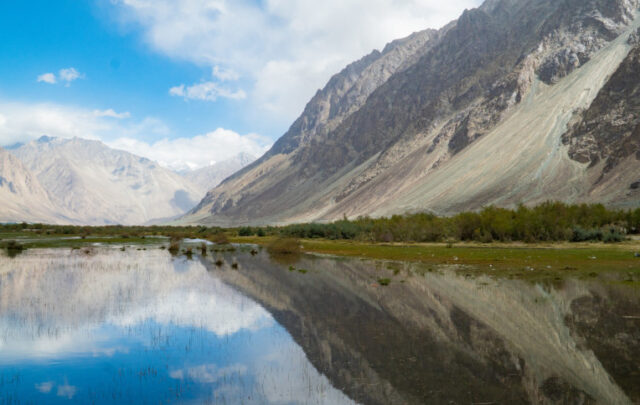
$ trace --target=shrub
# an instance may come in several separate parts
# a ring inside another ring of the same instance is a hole
[[[21,244],[13,240],[12,240],[2,243],[1,247],[5,249],[7,253],[8,256],[12,258],[18,255],[23,252],[26,248]]]
[[[267,247],[268,251],[272,254],[283,255],[292,255],[299,254],[301,251],[300,244],[298,240],[293,238],[279,238],[271,242]]]
[[[238,233],[239,236],[252,236],[254,233],[251,227],[241,227],[243,228],[239,228]]]
[[[174,238],[172,238],[170,244],[168,248],[168,250],[172,255],[176,255],[179,253],[180,249],[180,239]]]
[[[571,239],[572,242],[598,241],[602,240],[603,235],[601,230],[591,229],[587,230],[579,226],[573,227],[573,233]]]
[[[218,244],[228,244],[229,242],[228,238],[227,237],[223,232],[220,232],[213,235],[208,238],[211,242]]]

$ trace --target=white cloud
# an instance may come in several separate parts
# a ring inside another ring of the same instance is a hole
[[[210,133],[189,138],[163,139],[154,143],[148,143],[129,137],[120,138],[107,144],[111,147],[131,152],[158,162],[162,165],[177,170],[191,170],[207,166],[215,162],[224,161],[242,152],[257,156],[264,154],[271,147],[271,139],[254,134],[241,135],[233,131],[220,128]]]
[[[233,91],[225,88],[214,82],[209,81],[196,84],[186,87],[183,85],[172,87],[169,91],[169,95],[183,97],[189,99],[207,101],[215,101],[219,98],[225,98],[237,100],[246,99],[246,93],[242,90]]]
[[[0,146],[31,141],[44,135],[63,138],[76,137],[101,140],[112,147],[154,160],[164,166],[177,170],[195,169],[209,165],[213,162],[226,160],[243,152],[255,156],[259,156],[266,152],[272,143],[271,139],[255,134],[241,135],[233,131],[220,128],[209,133],[188,138],[169,139],[172,130],[162,120],[149,116],[140,120],[132,119],[129,112],[117,112],[112,109],[98,110],[90,110],[77,107],[46,103],[27,104],[23,103],[9,103],[0,101]],[[143,136],[155,136],[164,138],[153,143],[149,143],[139,140]]]
[[[42,82],[50,84],[55,84],[57,81],[56,77],[54,73],[45,73],[43,74],[38,76],[37,80],[38,82]]]
[[[277,118],[290,120],[298,114],[317,89],[323,87],[330,77],[346,65],[375,49],[381,49],[387,42],[429,27],[439,27],[457,17],[464,9],[477,6],[482,0],[461,0],[446,2],[439,0],[325,0],[320,2],[311,0],[185,0],[178,2],[171,0],[111,0],[117,6],[123,21],[142,25],[145,41],[158,51],[169,56],[212,67],[215,75],[215,66],[222,66],[247,78],[256,85],[251,94],[258,107],[278,114]]]
[[[128,112],[118,113],[116,112],[112,109],[109,109],[105,110],[94,110],[93,112],[94,116],[99,117],[107,117],[117,119],[126,119],[131,117],[131,114]]]
[[[66,138],[74,137],[97,138],[101,135],[111,132],[116,127],[102,117],[98,117],[91,111],[80,108],[48,103],[36,103],[32,104],[0,101],[0,112],[5,118],[4,124],[0,126],[0,145],[7,145],[19,142],[26,142],[44,135]]]
[[[76,69],[71,67],[69,68],[61,69],[57,76],[53,73],[45,73],[37,77],[37,81],[46,83],[51,84],[55,84],[59,82],[64,82],[66,86],[69,86],[72,81],[86,77],[82,74]]]
[[[71,68],[61,69],[59,73],[59,79],[66,82],[71,82],[80,78],[83,78],[84,76],[74,68],[72,66]]]
[[[216,78],[221,81],[236,81],[240,79],[240,74],[230,69],[223,69],[216,65],[212,70],[212,76]]]
[[[91,110],[80,107],[48,103],[28,103],[4,102],[0,101],[0,146],[14,144],[20,142],[27,142],[45,135],[62,138],[69,138],[76,137],[108,141],[123,137],[160,136],[168,136],[171,132],[169,128],[163,121],[153,117],[147,117],[140,120],[127,119],[132,115],[127,112],[117,112],[112,109],[98,110]]]

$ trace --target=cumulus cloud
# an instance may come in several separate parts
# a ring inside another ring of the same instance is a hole
[[[78,79],[83,77],[83,75],[74,68],[72,67],[65,69],[61,69],[59,73],[59,77],[61,81],[70,82],[71,82]]]
[[[212,70],[212,76],[216,78],[221,81],[236,81],[240,79],[240,74],[230,69],[225,69],[215,65]]]
[[[65,83],[66,87],[70,85],[70,83],[78,79],[84,78],[84,75],[80,73],[77,69],[72,67],[59,70],[57,77],[55,73],[46,73],[42,74],[37,77],[37,81],[50,84],[55,84],[59,82]]]
[[[105,110],[94,110],[93,114],[97,117],[107,117],[117,119],[126,119],[131,117],[130,113],[126,112],[118,113],[112,109],[109,109]]]
[[[214,77],[223,82],[215,73],[218,65],[218,73],[227,70],[236,72],[254,83],[251,100],[260,108],[279,115],[275,118],[290,120],[298,114],[317,89],[323,87],[330,77],[346,65],[375,49],[380,49],[390,41],[430,27],[440,27],[458,16],[464,9],[478,6],[482,0],[460,0],[449,2],[438,0],[325,0],[321,2],[310,0],[186,0],[178,2],[171,0],[112,0],[110,4],[115,4],[123,22],[141,25],[145,41],[158,51],[169,56],[212,67]]]
[[[38,82],[42,82],[50,84],[55,84],[57,81],[56,77],[54,73],[45,73],[43,74],[38,76],[37,79]]]
[[[163,139],[154,143],[148,143],[129,137],[123,137],[107,144],[111,147],[131,152],[146,157],[174,170],[192,170],[210,165],[214,163],[226,160],[240,153],[247,153],[254,156],[262,156],[270,147],[272,141],[268,138],[253,134],[241,135],[233,131],[220,128],[212,132],[190,138]]]
[[[152,116],[134,120],[129,112],[117,112],[113,109],[97,110],[90,110],[78,107],[46,103],[31,104],[0,102],[0,147],[36,139],[44,135],[63,138],[76,137],[101,140],[110,146],[156,161],[166,167],[177,170],[195,169],[225,160],[244,152],[258,157],[268,150],[272,143],[271,139],[255,134],[241,135],[233,131],[220,128],[207,134],[169,140],[172,130],[161,120]],[[163,139],[149,144],[138,139],[153,136]]]
[[[0,101],[0,114],[4,117],[4,121],[0,127],[0,145],[8,145],[20,142],[26,142],[44,135],[66,138],[75,137],[73,136],[95,139],[116,129],[114,125],[101,117],[95,115],[92,111],[74,107],[48,103],[32,103],[4,102]]]
[[[219,98],[226,98],[236,100],[240,100],[246,98],[246,93],[242,90],[237,90],[235,91],[227,89],[217,83],[209,81],[196,84],[186,87],[184,84],[179,86],[173,87],[169,90],[169,95],[183,97],[189,99],[205,101],[215,101]]]

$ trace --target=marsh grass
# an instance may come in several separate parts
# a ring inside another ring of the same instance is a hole
[[[10,241],[2,242],[0,245],[7,253],[8,256],[12,258],[15,257],[21,253],[26,249],[23,245],[14,240],[8,240]]]
[[[219,245],[224,245],[229,244],[229,241],[225,233],[221,232],[209,236],[208,240]]]
[[[392,281],[388,278],[381,278],[379,279],[378,280],[378,284],[380,284],[382,286],[388,286],[391,282]]]
[[[172,238],[169,245],[168,250],[169,251],[171,255],[176,255],[180,252],[181,240],[176,238]]]
[[[301,253],[301,248],[300,243],[298,239],[290,238],[279,238],[272,241],[267,247],[269,253],[277,255],[296,255]]]

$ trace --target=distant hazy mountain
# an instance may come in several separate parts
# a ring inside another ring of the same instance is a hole
[[[74,221],[87,224],[141,224],[175,217],[184,213],[195,205],[205,192],[177,174],[147,159],[122,151],[112,149],[98,141],[75,138],[71,139],[60,139],[43,137],[38,140],[30,142],[11,151],[38,180],[50,197],[57,211],[67,213]]]
[[[56,223],[69,222],[60,211],[56,209],[50,199],[48,194],[34,175],[14,156],[0,147],[0,222],[41,222]]]
[[[619,207],[638,206],[640,200],[640,109],[638,100],[640,44],[639,0],[488,0],[479,8],[465,11],[459,19],[437,31],[428,30],[394,42],[345,68],[317,93],[287,133],[263,157],[218,185],[183,221],[189,223],[219,224],[278,223],[335,219],[344,216],[387,215],[417,210],[448,214],[489,205],[510,206],[553,199],[571,202],[600,202]]]
[[[216,163],[212,165],[193,171],[183,173],[182,175],[194,184],[202,189],[207,191],[212,189],[221,183],[225,179],[243,168],[256,160],[255,156],[245,153],[240,153],[230,159]]]

